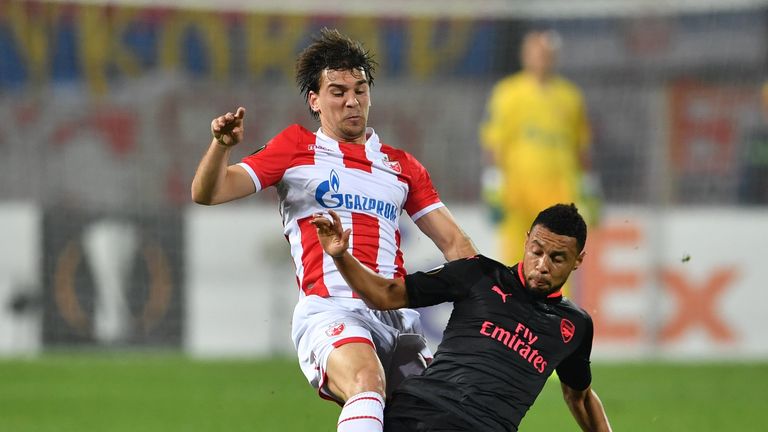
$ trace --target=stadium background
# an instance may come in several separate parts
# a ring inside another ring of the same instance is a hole
[[[334,408],[313,399],[293,362],[289,335],[290,313],[298,293],[272,190],[241,202],[207,209],[190,203],[188,188],[196,165],[208,143],[210,118],[241,105],[247,107],[246,143],[234,151],[238,158],[254,150],[291,122],[315,129],[293,81],[294,57],[321,26],[335,27],[365,43],[380,61],[370,123],[386,142],[414,153],[429,170],[446,203],[485,254],[496,256],[495,231],[480,197],[482,161],[476,132],[493,82],[518,68],[518,43],[530,28],[555,28],[564,39],[560,70],[583,89],[594,131],[593,156],[604,199],[600,228],[590,234],[589,255],[572,294],[596,319],[596,378],[617,393],[601,391],[608,409],[648,414],[618,422],[624,430],[723,430],[732,425],[712,415],[716,400],[728,417],[756,418],[768,379],[768,339],[762,306],[768,299],[761,265],[768,253],[768,124],[760,100],[768,62],[768,2],[754,0],[665,2],[661,1],[502,1],[272,2],[29,2],[0,0],[0,248],[0,356],[6,391],[0,395],[0,430],[70,430],[46,424],[69,417],[71,410],[47,417],[15,407],[23,402],[61,408],[63,399],[41,395],[45,384],[82,369],[81,384],[96,376],[127,390],[134,379],[116,380],[125,365],[150,368],[164,363],[181,376],[166,385],[194,390],[200,376],[182,371],[208,366],[241,372],[209,381],[214,388],[275,366],[282,381],[295,383],[297,396],[332,423]],[[439,252],[406,221],[403,238],[407,269],[420,270],[439,264]],[[88,401],[92,408],[70,426],[78,430],[123,430],[130,422],[100,424],[93,419],[109,399],[131,414],[131,401],[106,398]],[[217,430],[222,423],[197,421],[190,412],[157,424],[159,430]],[[247,425],[285,405],[245,398],[242,403]],[[654,379],[669,386],[667,401],[653,385],[635,411],[623,394]],[[437,344],[448,307],[423,310],[431,344]],[[692,398],[692,419],[651,424],[675,404],[681,416],[683,398]],[[547,410],[565,412],[564,405],[547,392],[542,401]],[[273,427],[227,426],[232,430],[302,430]],[[262,378],[242,382],[258,389]],[[740,430],[761,430],[749,421]]]

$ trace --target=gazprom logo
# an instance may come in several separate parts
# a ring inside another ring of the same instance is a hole
[[[340,185],[340,180],[338,175],[335,170],[331,170],[329,180],[323,182],[318,185],[315,194],[315,198],[318,203],[325,208],[329,208],[333,209],[343,207],[347,209],[373,213],[395,222],[397,215],[397,206],[372,197],[355,194],[349,194],[339,193]]]
[[[343,202],[343,195],[338,193],[340,182],[338,175],[335,170],[331,170],[329,181],[322,182],[318,187],[315,194],[316,201],[322,206],[326,208],[337,208],[341,206]],[[330,194],[330,204],[326,200],[325,195],[332,191],[335,193]]]

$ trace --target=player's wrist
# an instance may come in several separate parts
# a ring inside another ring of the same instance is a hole
[[[224,149],[229,149],[235,144],[233,143],[228,144],[224,141],[222,136],[219,137],[213,136],[213,141],[215,145]]]

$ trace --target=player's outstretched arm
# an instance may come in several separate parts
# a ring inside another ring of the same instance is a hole
[[[230,201],[243,197],[255,192],[255,185],[246,171],[237,165],[227,166],[232,147],[241,142],[243,138],[243,124],[245,109],[241,107],[234,113],[230,112],[216,118],[211,123],[212,141],[207,151],[199,164],[191,186],[191,193],[193,201],[200,204],[212,205]]]
[[[348,252],[351,229],[343,230],[339,216],[334,210],[329,210],[331,220],[320,214],[315,214],[311,222],[316,228],[318,238],[325,252],[332,257],[337,268],[351,288],[360,295],[363,300],[372,308],[385,310],[390,309],[395,309],[407,306],[407,294],[404,281],[400,279],[388,279],[381,276],[366,267]]]
[[[446,207],[441,207],[424,215],[415,222],[418,228],[433,241],[443,254],[447,262],[458,259],[478,255],[478,251],[467,234],[461,229],[449,211]]]
[[[611,432],[611,427],[601,401],[591,386],[584,390],[576,390],[561,382],[564,399],[576,421],[584,432]]]

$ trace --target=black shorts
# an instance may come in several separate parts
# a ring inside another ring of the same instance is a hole
[[[420,398],[409,394],[395,392],[392,398],[386,405],[384,416],[384,432],[475,432],[475,428],[460,419]]]

